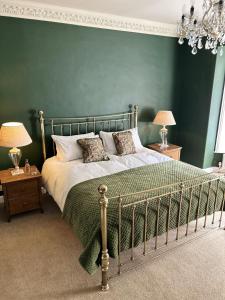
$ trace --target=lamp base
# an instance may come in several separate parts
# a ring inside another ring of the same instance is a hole
[[[168,131],[165,125],[164,124],[160,131],[160,134],[162,142],[160,145],[160,149],[166,149],[168,147],[167,138]]]
[[[21,169],[19,169],[19,164],[22,154],[21,150],[15,147],[11,149],[10,149],[8,154],[15,168],[11,171],[12,176],[13,175],[17,175],[22,174],[25,172]]]
[[[161,150],[167,149],[169,146],[168,144],[159,144]]]

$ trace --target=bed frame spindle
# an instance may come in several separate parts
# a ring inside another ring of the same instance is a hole
[[[100,185],[98,189],[99,192],[101,196],[99,200],[99,202],[101,210],[101,226],[102,246],[101,264],[102,276],[102,282],[101,287],[102,291],[105,291],[109,289],[108,280],[109,259],[109,256],[107,246],[107,215],[108,199],[106,196],[107,190],[108,190],[107,186],[103,185]]]
[[[40,124],[41,130],[42,147],[43,154],[43,158],[45,161],[47,156],[46,153],[45,137],[45,130],[44,121],[45,123],[44,117],[44,113],[43,111],[39,111]]]

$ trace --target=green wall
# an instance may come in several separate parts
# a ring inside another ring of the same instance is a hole
[[[31,162],[40,165],[41,160],[40,136],[37,119],[37,111],[43,109],[48,116],[79,116],[120,112],[128,110],[128,104],[140,104],[140,131],[142,140],[145,144],[149,142],[158,140],[158,127],[149,124],[155,113],[160,109],[172,109],[176,91],[176,62],[177,40],[172,38],[154,36],[132,33],[89,28],[69,25],[12,18],[0,17],[0,34],[1,38],[0,57],[0,123],[8,121],[19,121],[23,122],[31,135],[34,143],[23,148],[23,158],[29,157]],[[0,168],[10,167],[10,162],[7,157],[7,149],[0,149]]]
[[[214,163],[219,158],[213,155],[225,69],[225,61],[216,57],[207,51],[202,51],[195,56],[191,55],[189,46],[178,46],[176,38],[163,37],[132,33],[82,27],[70,25],[4,17],[0,17],[0,34],[1,38],[0,57],[0,123],[11,121],[20,121],[24,123],[33,140],[32,144],[23,148],[23,159],[28,157],[31,163],[41,166],[42,161],[39,124],[37,118],[37,113],[41,108],[47,116],[77,116],[103,114],[127,111],[129,104],[139,104],[140,108],[139,119],[139,130],[143,144],[159,141],[159,127],[151,124],[154,116],[158,110],[173,109],[177,125],[169,128],[170,136],[169,141],[183,146],[181,159],[185,161],[200,167],[207,166]],[[11,166],[7,155],[7,149],[0,148],[0,169]]]
[[[214,153],[217,134],[219,116],[220,116],[221,101],[223,94],[225,74],[225,56],[220,57],[218,54],[216,62],[214,77],[210,108],[210,111],[207,132],[207,136],[205,146],[204,160],[203,165],[205,168],[214,165],[218,165],[218,162],[222,160],[222,155]]]
[[[178,112],[177,121],[177,143],[183,146],[182,155],[182,160],[183,160],[197,166],[202,167],[204,158],[205,145],[207,134],[208,121],[209,115],[212,91],[216,57],[212,55],[209,51],[201,51],[195,56],[191,54],[191,48],[186,45],[180,48],[179,59],[179,71],[180,76],[179,81],[179,96],[177,100],[177,108]]]
[[[211,166],[216,165],[222,160],[221,155],[214,154],[218,123],[224,83],[225,67],[225,56],[212,55],[210,51],[201,51],[195,56],[191,54],[191,48],[186,45],[179,48],[178,59],[179,59],[177,71],[180,75],[177,82],[177,86],[179,90],[176,100],[177,121],[176,138],[176,143],[183,146],[181,159],[196,166],[205,168]]]

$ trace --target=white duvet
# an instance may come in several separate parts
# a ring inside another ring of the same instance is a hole
[[[172,159],[168,157],[157,152],[143,147],[143,149],[134,154],[123,156],[109,155],[110,159],[109,161],[105,161],[89,163],[83,163],[82,159],[80,159],[68,162],[62,162],[58,160],[55,156],[50,158],[46,160],[43,166],[42,173],[43,181],[46,188],[48,192],[54,199],[57,203],[62,212],[63,210],[66,199],[68,193],[73,186],[81,182],[100,177],[112,174],[133,168],[167,161]]]

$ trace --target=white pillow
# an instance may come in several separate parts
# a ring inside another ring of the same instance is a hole
[[[57,153],[56,157],[61,161],[67,162],[68,161],[74,160],[82,158],[82,150],[78,143],[77,142],[78,139],[88,138],[92,138],[96,135],[92,131],[91,133],[69,136],[63,136],[53,135],[51,136],[56,145],[56,149]]]
[[[103,145],[106,152],[110,154],[117,154],[117,152],[114,141],[112,136],[113,132],[108,132],[100,131],[100,136],[103,142]],[[140,138],[138,134],[138,131],[137,126],[136,128],[125,130],[124,131],[131,131],[133,140],[135,147],[136,152],[140,151],[143,147],[143,146],[141,143]],[[122,132],[124,132],[123,131],[119,131]]]

